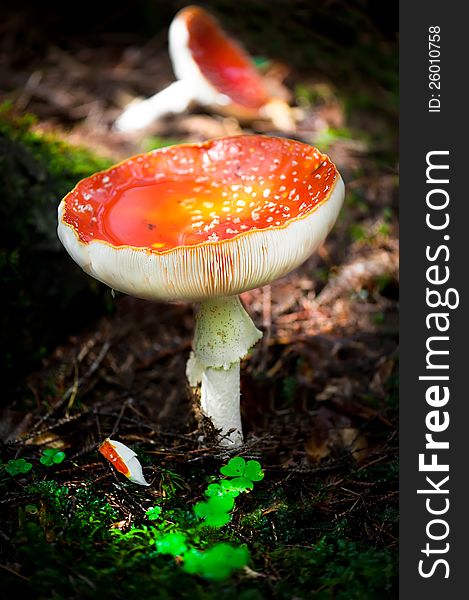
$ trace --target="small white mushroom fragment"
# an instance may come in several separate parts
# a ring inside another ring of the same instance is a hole
[[[99,452],[109,461],[116,470],[127,477],[132,482],[140,485],[147,486],[151,485],[145,479],[143,475],[142,467],[135,452],[122,443],[117,441],[106,438],[99,448]]]

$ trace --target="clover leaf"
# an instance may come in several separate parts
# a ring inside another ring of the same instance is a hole
[[[257,481],[261,481],[264,477],[264,473],[259,462],[254,460],[249,460],[246,464],[244,472],[244,477],[254,482]]]
[[[231,487],[241,492],[253,489],[253,482],[262,480],[264,476],[264,473],[259,462],[254,460],[249,460],[247,463],[243,457],[237,457],[230,459],[227,465],[221,467],[220,472],[224,475],[235,478],[231,480]]]
[[[8,461],[4,468],[6,472],[13,476],[26,473],[32,468],[32,464],[28,462],[25,459],[21,458],[19,459],[12,459]]]
[[[158,552],[162,554],[170,554],[174,556],[178,556],[183,554],[188,550],[186,543],[186,537],[183,533],[177,532],[172,532],[162,536],[156,540],[156,544]]]
[[[184,570],[189,573],[193,574],[197,574],[209,580],[221,580],[230,576],[232,572],[247,565],[249,558],[249,554],[247,548],[243,546],[239,547],[234,547],[226,543],[220,543],[215,545],[209,550],[202,552],[195,550],[191,550],[184,555]]]
[[[246,463],[244,457],[235,457],[230,460],[227,465],[221,467],[220,472],[224,475],[231,477],[238,477],[243,475],[245,469]]]
[[[42,455],[39,460],[42,464],[46,466],[50,466],[61,463],[65,458],[65,453],[55,448],[48,448],[43,450]]]
[[[209,484],[204,494],[209,497],[222,496],[226,496],[237,497],[241,491],[236,485],[232,485],[234,480],[223,480],[219,483],[215,483]]]
[[[210,497],[207,502],[199,502],[194,507],[194,512],[197,517],[204,519],[204,526],[220,527],[226,524],[230,521],[231,517],[229,513],[234,507],[234,500],[232,496],[223,495]]]
[[[184,563],[183,568],[187,573],[194,574],[198,574],[200,569],[200,565],[202,558],[203,553],[195,548],[193,548],[184,554]]]
[[[253,482],[249,479],[245,477],[238,477],[231,480],[230,479],[230,483],[233,488],[238,490],[238,494],[242,492],[245,492],[254,488],[254,486]]]
[[[161,514],[162,510],[162,508],[158,506],[153,506],[155,507],[150,507],[145,513],[148,519],[151,520],[155,520],[159,518]]]

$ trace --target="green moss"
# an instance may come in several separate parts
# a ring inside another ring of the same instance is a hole
[[[239,522],[239,526],[247,530],[253,529],[258,530],[255,532],[259,533],[258,529],[259,530],[266,528],[270,529],[268,519],[263,515],[263,511],[260,506],[251,512],[244,514],[241,518]],[[270,530],[269,535],[270,537]]]
[[[387,550],[378,550],[369,548],[357,542],[340,539],[323,538],[318,544],[309,548],[294,548],[287,551],[283,548],[273,552],[271,558],[277,570],[283,575],[278,591],[279,598],[304,597],[305,586],[309,586],[309,597],[319,600],[333,599],[338,600],[374,600],[378,598],[385,600],[395,598],[397,594],[396,588],[397,560],[395,554]]]
[[[111,539],[109,528],[113,521],[117,518],[118,514],[109,504],[106,498],[97,491],[93,485],[83,485],[73,488],[63,486],[53,480],[39,482],[28,487],[28,492],[41,502],[40,523],[44,537],[49,540],[56,540],[58,535],[67,544],[88,546],[100,541]]]
[[[396,482],[398,480],[399,470],[399,466],[397,458],[386,462],[380,462],[371,465],[365,469],[358,470],[354,475],[357,480],[366,481],[382,484],[387,484]]]
[[[155,528],[143,526],[125,533],[108,527],[117,516],[106,500],[90,488],[71,490],[50,482],[35,490],[42,496],[40,512],[20,510],[20,528],[14,540],[18,552],[15,558],[28,582],[6,575],[3,585],[4,592],[17,593],[19,585],[28,596],[34,590],[38,598],[126,598],[130,600],[143,597],[213,599],[219,597],[251,599],[269,597],[284,599],[309,597],[322,599],[361,600],[380,598],[386,600],[395,597],[396,558],[393,552],[369,547],[343,538],[323,537],[315,545],[308,542],[298,546],[279,541],[266,557],[264,545],[259,544],[251,568],[260,572],[267,568],[275,577],[248,578],[239,575],[226,581],[216,581],[219,571],[206,573],[202,568],[203,580],[196,576],[199,571],[198,565],[189,564],[185,574],[175,558],[158,548],[157,540],[166,540],[171,533],[155,538]],[[234,548],[223,543],[211,547],[227,549]]]
[[[25,487],[20,509],[14,479],[6,478],[4,491],[17,518],[10,519],[8,562],[19,568],[21,576],[1,572],[3,593],[22,593],[24,597],[82,599],[92,598],[138,600],[143,597],[215,600],[219,598],[253,600],[271,597],[281,600],[289,600],[293,597],[348,600],[389,599],[396,596],[396,552],[362,540],[365,522],[372,518],[394,529],[397,523],[397,507],[383,503],[372,515],[351,513],[339,519],[331,519],[331,513],[322,509],[330,493],[321,478],[298,478],[287,486],[265,486],[257,461],[244,461],[237,457],[219,469],[234,481],[249,475],[256,480],[255,489],[232,498],[225,494],[208,497],[212,499],[228,499],[233,518],[222,527],[204,527],[195,509],[207,495],[200,488],[194,495],[181,474],[171,471],[171,479],[180,482],[178,488],[159,500],[157,512],[144,491],[125,484],[125,494],[117,487],[105,486],[108,495],[103,494],[103,482],[60,483],[54,480],[36,481]],[[353,480],[387,484],[396,477],[395,463],[376,463],[352,473]],[[191,466],[188,472],[200,481],[209,480],[208,475]],[[211,478],[206,491],[213,491],[214,484]],[[262,576],[252,578],[252,570]],[[157,519],[149,518],[153,512],[157,513]]]
[[[344,140],[355,138],[359,137],[356,135],[352,136],[351,132],[346,128],[336,128],[328,127],[318,133],[315,138],[315,143],[321,150],[325,152],[329,150],[332,145],[339,141]]]
[[[4,384],[8,387],[20,376],[36,366],[41,358],[69,333],[77,331],[93,316],[106,307],[108,294],[104,287],[91,278],[85,276],[67,255],[57,238],[57,207],[61,199],[81,179],[110,165],[110,161],[95,156],[85,149],[73,147],[54,137],[40,134],[33,130],[34,116],[15,117],[5,104],[0,108],[0,186],[3,192],[0,204],[0,275],[3,308],[0,318],[2,337],[0,356]]]

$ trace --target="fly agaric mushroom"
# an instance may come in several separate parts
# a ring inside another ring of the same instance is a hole
[[[219,24],[208,12],[197,6],[188,6],[180,11],[171,23],[169,30],[169,52],[177,81],[148,99],[131,103],[116,121],[115,126],[119,131],[127,132],[147,127],[155,120],[168,113],[176,114],[184,111],[194,102],[203,106],[210,106],[219,111],[242,119],[269,118],[280,131],[291,131],[295,128],[289,105],[281,99],[271,97],[261,76],[257,71],[249,56],[238,43],[228,36],[222,29]]]
[[[219,431],[221,445],[239,445],[242,441],[240,410],[240,361],[262,336],[241,304],[238,293],[265,285],[286,274],[306,260],[323,241],[337,218],[345,195],[343,182],[334,164],[314,147],[292,140],[254,135],[243,135],[218,139],[199,144],[184,144],[160,149],[135,157],[81,181],[62,201],[58,210],[58,235],[72,258],[89,274],[113,288],[137,297],[150,300],[183,300],[200,302],[191,357],[186,372],[191,386],[201,383],[201,409]]]

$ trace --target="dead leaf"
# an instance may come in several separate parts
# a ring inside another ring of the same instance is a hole
[[[42,446],[46,445],[50,448],[62,449],[66,447],[65,442],[58,435],[51,432],[44,432],[34,437],[26,440],[25,444],[29,445]]]

